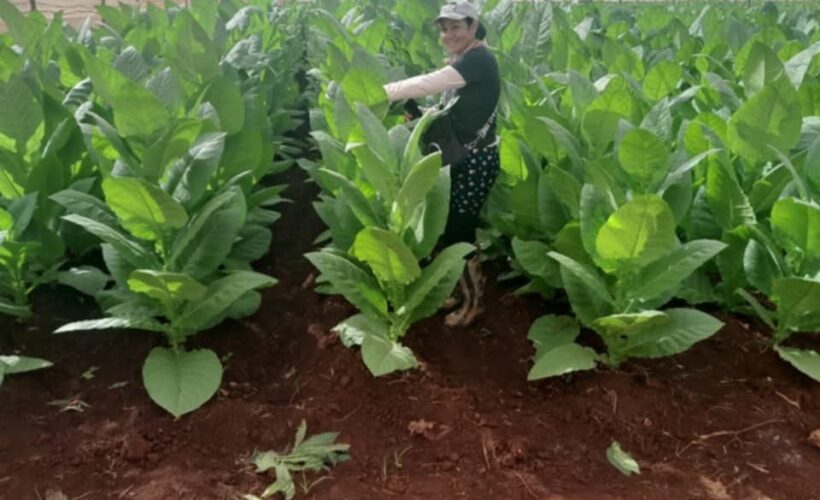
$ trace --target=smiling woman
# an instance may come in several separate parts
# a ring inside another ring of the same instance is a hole
[[[408,110],[418,109],[413,99],[441,93],[440,107],[450,111],[438,118],[425,136],[427,152],[438,149],[442,154],[442,164],[450,165],[451,183],[450,203],[447,226],[443,239],[445,245],[461,242],[474,242],[481,210],[499,171],[499,159],[495,129],[495,113],[500,93],[500,79],[497,61],[483,41],[486,34],[475,6],[468,2],[451,2],[444,5],[435,21],[439,25],[441,42],[451,57],[447,66],[436,71],[385,85],[385,89],[391,101],[408,100]],[[461,307],[446,318],[448,326],[468,326],[480,313],[483,281],[477,256],[472,258],[460,283]]]

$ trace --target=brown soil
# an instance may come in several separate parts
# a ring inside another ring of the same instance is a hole
[[[285,449],[301,419],[307,419],[309,432],[340,431],[340,440],[351,445],[352,459],[329,472],[329,478],[316,484],[305,497],[321,499],[497,499],[734,498],[819,499],[820,449],[808,438],[820,425],[820,386],[778,359],[758,326],[724,315],[727,325],[717,336],[674,358],[626,364],[619,372],[602,370],[534,383],[525,381],[532,350],[525,337],[532,320],[549,310],[566,311],[565,305],[549,306],[534,298],[512,296],[505,284],[488,285],[487,312],[476,326],[463,330],[447,330],[440,315],[414,327],[406,339],[425,366],[411,373],[374,379],[363,366],[357,351],[346,349],[327,334],[330,328],[354,311],[341,298],[318,295],[303,285],[313,269],[302,256],[322,227],[308,205],[315,191],[293,171],[289,194],[296,202],[283,207],[284,219],[276,224],[271,256],[258,267],[280,278],[280,284],[266,291],[262,309],[250,320],[227,323],[194,339],[191,346],[206,346],[229,358],[220,395],[201,409],[176,421],[152,404],[141,385],[140,370],[147,351],[162,340],[151,334],[132,332],[50,335],[54,328],[66,322],[96,315],[95,305],[58,286],[35,295],[36,318],[27,326],[0,319],[0,353],[19,352],[55,361],[53,369],[8,377],[0,390],[0,500],[46,499],[48,490],[63,492],[69,499],[224,499],[261,491],[272,479],[254,474],[247,460],[254,449]],[[605,451],[615,439],[640,462],[641,476],[624,477],[606,461]],[[88,404],[84,411],[63,411],[49,402],[74,399]],[[81,375],[94,366],[93,378]]]

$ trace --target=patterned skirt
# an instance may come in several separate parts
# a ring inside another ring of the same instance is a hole
[[[499,154],[497,145],[491,145],[475,151],[461,162],[451,168],[451,184],[450,205],[447,224],[443,239],[446,246],[458,242],[474,243],[476,237],[475,232],[480,222],[479,214],[496,179],[500,170]]]

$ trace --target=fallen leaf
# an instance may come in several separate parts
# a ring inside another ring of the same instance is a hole
[[[820,429],[815,429],[810,435],[808,439],[809,443],[816,447],[816,448],[820,449]]]
[[[435,423],[431,422],[422,419],[420,420],[411,421],[408,425],[408,430],[412,436],[423,436],[429,438],[432,432],[435,427]]]
[[[68,496],[58,490],[47,490],[44,497],[44,500],[69,500]]]
[[[408,430],[412,436],[420,436],[432,441],[440,439],[450,432],[451,430],[450,426],[435,423],[420,419],[421,420],[411,421],[408,425]]]
[[[709,498],[713,500],[732,500],[732,498],[729,494],[725,486],[719,481],[710,479],[702,475],[699,479],[700,483],[704,488]]]

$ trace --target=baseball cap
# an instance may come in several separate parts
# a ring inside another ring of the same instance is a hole
[[[467,18],[478,19],[478,12],[476,8],[472,3],[465,1],[461,1],[457,2],[447,2],[441,7],[439,15],[435,20],[435,23],[443,19],[462,20]]]

